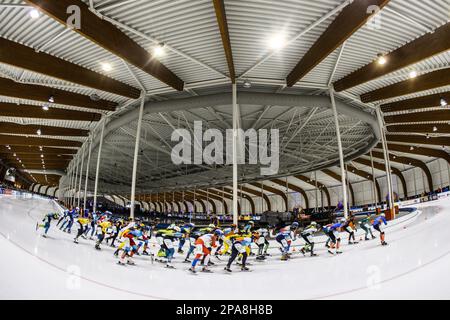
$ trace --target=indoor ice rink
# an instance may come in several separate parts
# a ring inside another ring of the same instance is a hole
[[[450,299],[450,254],[447,227],[450,223],[450,0],[441,0],[105,0],[0,0],[0,246],[3,258],[0,267],[0,299],[123,300],[313,300]]]

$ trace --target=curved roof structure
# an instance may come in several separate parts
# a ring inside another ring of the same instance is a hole
[[[450,45],[449,2],[442,0],[411,1],[407,0],[240,1],[236,0],[161,1],[71,0],[0,0],[0,157],[5,165],[17,167],[30,184],[57,185],[76,155],[87,164],[89,143],[93,141],[89,173],[89,189],[93,189],[99,138],[103,123],[106,133],[102,153],[99,193],[129,193],[138,108],[143,94],[146,103],[138,168],[137,192],[145,194],[203,187],[214,184],[219,188],[230,184],[231,169],[226,167],[176,166],[169,160],[168,152],[173,145],[170,136],[174,129],[193,130],[194,121],[202,121],[204,128],[216,128],[223,132],[232,125],[231,82],[237,82],[242,129],[280,129],[281,154],[279,174],[264,179],[250,166],[242,167],[241,183],[263,182],[277,188],[272,180],[288,176],[289,184],[307,187],[308,183],[298,178],[317,170],[317,179],[324,187],[335,185],[338,178],[335,129],[329,102],[330,84],[336,91],[342,136],[351,182],[372,178],[368,152],[372,151],[379,164],[379,133],[371,121],[375,108],[380,107],[384,117],[392,166],[397,173],[437,158],[449,159],[447,153],[450,116],[448,107],[450,80]],[[383,166],[375,166],[374,176],[384,175]],[[81,19],[80,29],[76,25],[78,14]],[[380,65],[380,56],[385,57],[385,63]],[[295,103],[286,102],[291,98],[297,99]]]

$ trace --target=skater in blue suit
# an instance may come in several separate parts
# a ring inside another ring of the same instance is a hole
[[[379,232],[380,233],[380,237],[381,245],[385,246],[386,245],[387,245],[385,238],[384,226],[387,225],[387,221],[385,217],[385,215],[384,213],[379,216],[380,217],[375,218],[372,224],[373,228]]]

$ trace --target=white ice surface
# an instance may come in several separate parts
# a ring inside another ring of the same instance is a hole
[[[399,219],[386,228],[387,247],[381,247],[378,240],[362,242],[356,245],[346,245],[347,234],[343,234],[343,255],[331,256],[325,250],[323,244],[317,244],[319,257],[313,258],[294,253],[291,261],[280,261],[277,249],[271,249],[273,256],[263,263],[250,259],[252,272],[242,274],[236,266],[232,275],[222,272],[225,261],[212,260],[217,263],[212,274],[191,275],[186,271],[189,266],[181,262],[183,257],[176,254],[174,264],[178,269],[172,270],[164,268],[162,264],[151,264],[150,257],[135,257],[136,266],[118,266],[112,253],[114,249],[104,246],[101,252],[95,251],[93,241],[81,239],[78,245],[72,242],[73,236],[59,231],[53,221],[48,238],[41,237],[39,232],[35,232],[35,224],[48,212],[55,210],[54,204],[48,200],[36,199],[21,199],[10,196],[0,196],[0,245],[2,256],[0,267],[0,298],[5,299],[204,299],[428,299],[450,299],[450,278],[448,272],[450,265],[450,242],[448,238],[448,227],[450,223],[450,200],[446,199],[416,206],[421,210]]]

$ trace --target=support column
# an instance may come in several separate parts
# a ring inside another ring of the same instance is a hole
[[[134,154],[133,165],[132,178],[131,195],[131,199],[130,218],[134,219],[135,201],[136,178],[137,174],[138,156],[140,143],[140,139],[142,123],[143,114],[145,101],[145,97],[144,93],[142,93],[141,102],[139,112],[139,116],[138,120],[136,137]]]
[[[330,95],[335,124],[336,130],[336,135],[337,139],[339,156],[341,173],[341,181],[343,194],[344,216],[347,220],[348,216],[348,203],[346,183],[346,175],[344,163],[344,158],[341,137],[339,123],[334,94],[334,90],[333,86],[330,86]]]
[[[97,207],[97,197],[98,185],[99,173],[101,157],[103,144],[104,135],[104,131],[106,120],[105,118],[103,121],[101,132],[100,141],[97,158],[96,171],[94,188],[93,207],[93,211],[95,214]]]
[[[391,173],[389,157],[389,152],[388,152],[386,140],[384,127],[383,120],[381,112],[379,105],[376,110],[377,118],[381,137],[384,156],[385,163],[386,177],[387,184],[388,188],[388,199],[389,197],[388,205],[389,207],[392,211],[392,218],[395,219],[394,200],[393,202],[392,184]]]
[[[68,171],[68,184],[66,188],[65,197],[65,202],[68,206],[69,205],[70,199],[70,194],[66,194],[71,191],[71,189],[73,178],[73,164],[75,161],[75,159],[72,159],[74,160],[70,163],[70,167]]]
[[[82,182],[83,172],[84,161],[85,153],[86,148],[83,148],[83,151],[81,161],[80,176],[78,186],[78,192],[77,203],[77,207],[80,207],[80,195]]]
[[[315,186],[315,212],[318,212],[318,210],[319,204],[318,206],[319,199],[318,190],[317,177],[316,173],[317,171],[314,172]]]
[[[372,149],[370,152],[371,163],[372,181],[372,194],[375,206],[376,208],[378,205],[377,200],[376,195],[377,197],[376,190],[376,184],[374,168],[373,160]]]
[[[73,187],[73,191],[74,191],[71,199],[71,203],[72,207],[75,207],[75,202],[77,186],[77,182],[80,166],[80,159],[79,155],[77,158],[75,175],[74,180]]]
[[[238,221],[238,173],[237,156],[237,152],[238,120],[238,116],[237,93],[237,88],[236,83],[232,83],[232,88],[233,122],[233,207],[233,223],[237,225]]]
[[[286,208],[286,212],[289,212],[289,194],[288,181],[288,177],[285,178],[286,186],[286,191],[287,205],[288,207]]]
[[[92,139],[90,136],[89,142],[88,157],[86,171],[85,183],[84,194],[84,200],[83,205],[84,209],[86,209],[87,201],[87,191],[89,175],[90,163],[91,157]]]
[[[348,165],[345,165],[346,177],[346,188],[348,196],[349,206],[350,207],[351,207],[351,203],[352,203],[351,199],[350,186],[348,175]],[[355,201],[355,199],[353,199],[353,204]]]

